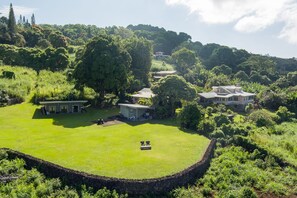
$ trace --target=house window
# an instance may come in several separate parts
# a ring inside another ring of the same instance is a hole
[[[67,113],[68,111],[68,106],[66,105],[62,105],[61,108],[61,112],[63,113]]]
[[[238,99],[239,101],[238,96],[234,96],[233,99],[234,97],[234,101],[238,101]]]
[[[55,113],[56,111],[56,106],[49,106],[49,112],[51,113]]]

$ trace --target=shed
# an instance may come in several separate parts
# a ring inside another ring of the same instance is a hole
[[[82,105],[88,101],[85,100],[79,100],[75,101],[45,101],[39,102],[42,106],[43,104],[43,113],[47,114],[52,113],[75,113],[82,112],[83,108],[84,110],[84,105]]]
[[[136,104],[125,104],[121,103],[119,104],[120,108],[120,114],[121,114],[126,118],[132,120],[137,120],[146,119],[150,117],[150,110],[151,110],[155,109],[153,107]]]

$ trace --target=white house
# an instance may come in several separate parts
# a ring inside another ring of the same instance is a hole
[[[200,102],[203,104],[215,103],[216,104],[224,104],[228,106],[232,106],[236,109],[240,110],[244,110],[245,106],[249,103],[253,103],[256,94],[252,93],[244,92],[240,86],[236,86],[232,85],[233,86],[213,86],[211,92],[201,93],[199,93],[200,98]]]

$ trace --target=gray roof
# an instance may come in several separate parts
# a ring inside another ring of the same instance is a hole
[[[138,91],[138,92],[137,94],[133,94],[132,97],[139,98],[151,98],[155,96],[155,95],[150,88],[143,88],[142,90]]]
[[[120,103],[117,105],[131,108],[138,109],[153,109],[153,107],[143,105],[135,104],[128,104]]]
[[[154,72],[155,75],[165,75],[176,74],[176,71],[174,70],[170,71],[162,71]]]
[[[240,92],[227,94],[221,95],[223,94],[218,94],[214,92],[208,92],[206,93],[198,93],[198,95],[208,99],[213,98],[229,98],[235,96],[241,96],[246,97],[251,96],[255,96],[256,94],[245,92]]]
[[[44,101],[38,102],[42,105],[51,104],[64,104],[79,103],[85,103],[89,101],[86,100],[78,100],[74,101]]]
[[[205,98],[209,98],[207,99],[212,98],[213,98],[217,96],[218,95],[214,92],[210,92],[206,93],[198,93],[198,95],[204,97]]]

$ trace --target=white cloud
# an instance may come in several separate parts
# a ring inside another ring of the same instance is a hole
[[[202,22],[210,24],[223,24],[234,23],[234,29],[240,32],[255,32],[266,28],[276,23],[280,22],[284,23],[284,27],[280,33],[279,37],[287,40],[292,43],[297,43],[297,0],[166,0],[167,5],[182,5],[187,7],[191,14],[197,15]]]
[[[279,37],[287,40],[291,43],[293,43],[297,44],[297,3],[291,5],[282,13],[280,21],[285,21],[285,25],[280,34]]]
[[[16,19],[17,17],[18,19],[19,15],[28,16],[32,14],[32,13],[38,9],[34,8],[27,7],[21,6],[14,6],[13,4],[13,8]],[[0,8],[0,12],[2,16],[4,16],[8,17],[9,13],[9,11],[10,7],[8,6],[4,6]]]

